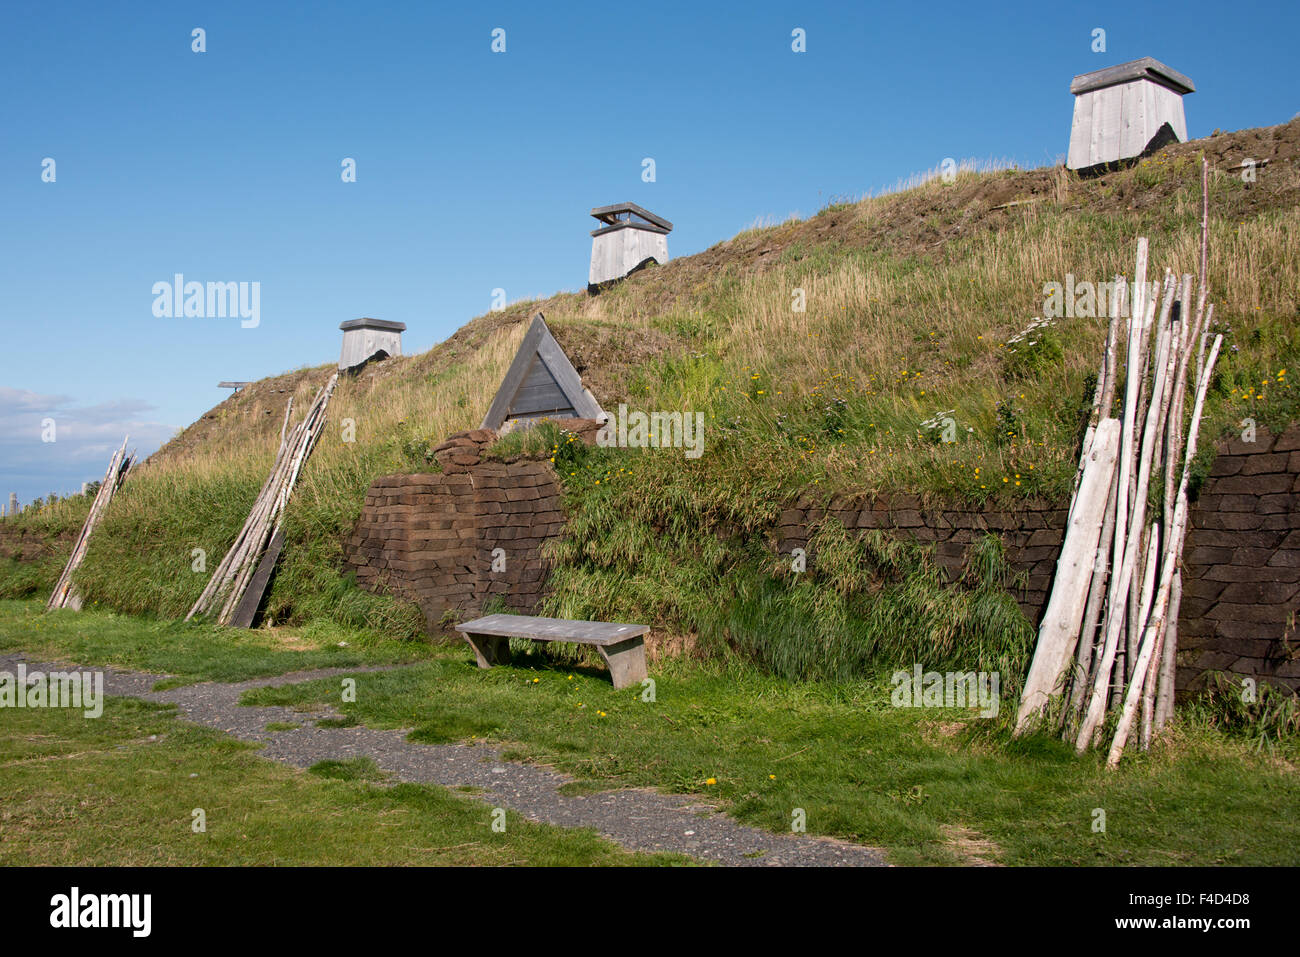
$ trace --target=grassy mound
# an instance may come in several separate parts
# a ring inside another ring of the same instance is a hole
[[[422,616],[411,605],[361,592],[339,572],[342,544],[358,517],[367,485],[379,474],[433,469],[429,448],[451,432],[476,426],[524,333],[526,317],[538,309],[606,409],[699,410],[706,414],[705,454],[690,461],[678,450],[598,450],[579,463],[557,456],[573,519],[556,557],[552,611],[601,617],[624,614],[696,634],[705,648],[729,647],[782,674],[847,675],[914,651],[889,635],[920,630],[992,660],[1021,653],[1025,634],[995,575],[973,575],[951,595],[936,587],[923,559],[878,542],[848,543],[834,527],[816,531],[841,564],[794,581],[782,575],[764,531],[794,493],[907,490],[937,500],[1010,505],[1028,499],[1064,501],[1076,464],[1079,432],[1106,329],[1103,317],[1061,317],[1028,339],[1016,339],[1044,309],[1044,284],[1107,280],[1131,270],[1135,237],[1150,236],[1153,270],[1192,271],[1198,258],[1201,155],[1212,161],[1210,284],[1225,345],[1210,399],[1203,444],[1248,419],[1279,428],[1300,415],[1287,375],[1298,360],[1293,327],[1300,312],[1300,126],[1300,121],[1173,146],[1131,168],[1088,181],[1056,169],[968,172],[877,198],[830,206],[811,218],[747,231],[704,252],[642,272],[598,296],[563,294],[477,318],[430,352],[379,363],[340,384],[329,409],[330,425],[301,478],[286,520],[288,542],[268,607],[277,623],[329,619],[390,634],[419,635]],[[210,572],[233,539],[271,463],[286,398],[302,409],[330,371],[322,366],[251,384],[162,448],[116,498],[78,579],[88,599],[122,611],[181,616],[203,588],[195,548]],[[1270,160],[1253,183],[1243,182],[1239,166],[1243,157]],[[959,441],[946,444],[928,423],[951,417]]]

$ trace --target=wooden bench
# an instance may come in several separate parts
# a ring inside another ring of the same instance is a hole
[[[474,650],[479,668],[510,663],[509,638],[518,638],[541,642],[564,641],[595,646],[608,665],[614,688],[619,689],[642,682],[647,676],[643,636],[649,631],[649,626],[561,619],[505,614],[494,614],[455,626]]]

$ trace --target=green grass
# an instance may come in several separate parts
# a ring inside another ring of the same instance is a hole
[[[1004,686],[999,718],[982,722],[959,710],[894,709],[886,672],[866,679],[792,681],[761,673],[737,653],[705,662],[671,659],[653,666],[654,701],[641,686],[615,692],[605,672],[532,645],[519,645],[515,665],[481,672],[461,646],[419,646],[419,662],[397,670],[358,674],[358,703],[338,703],[336,683],[321,681],[246,692],[244,703],[305,708],[328,703],[344,712],[337,724],[413,729],[413,739],[427,743],[486,742],[502,746],[507,757],[545,762],[577,777],[573,791],[639,786],[706,795],[744,823],[786,832],[794,807],[806,810],[809,831],[886,848],[895,864],[961,863],[969,850],[959,836],[992,843],[980,854],[1008,864],[1300,864],[1300,823],[1290,811],[1300,803],[1299,748],[1294,740],[1259,739],[1246,716],[1225,717],[1202,705],[1182,709],[1171,736],[1150,753],[1131,752],[1117,772],[1106,771],[1098,754],[1080,759],[1055,739],[1008,740],[1005,729],[1015,701]],[[35,603],[0,602],[0,650],[174,672],[191,679],[233,680],[327,664],[362,664],[388,650],[277,649],[273,635],[143,621],[101,612],[38,614]],[[99,767],[106,788],[168,791],[177,784],[152,770],[140,777],[128,756],[92,737],[122,718],[121,702],[111,698],[107,722],[67,721],[55,711],[38,712],[66,726],[58,733],[8,730],[38,713],[6,711],[1,729],[10,736],[0,759],[34,756],[65,733],[79,736],[57,753],[77,753],[102,744],[120,764],[121,775]],[[315,776],[349,788],[386,783],[367,762],[336,761],[314,767]],[[247,749],[218,737],[199,735],[192,751],[201,781],[205,750],[220,742],[214,761]],[[132,722],[163,721],[177,734],[200,733],[140,704]],[[1106,810],[1107,832],[1092,833],[1093,809]],[[71,782],[44,791],[51,802],[63,802]],[[129,751],[155,730],[128,733]],[[160,798],[138,798],[152,808]]]
[[[308,769],[309,773],[333,780],[367,781],[377,783],[387,780],[389,776],[371,758],[361,757],[344,760],[326,760],[315,763]]]
[[[405,670],[358,676],[358,702],[342,709],[371,727],[413,728],[412,739],[432,743],[475,739],[505,746],[507,756],[545,762],[579,777],[578,789],[645,786],[706,795],[744,823],[787,832],[794,807],[807,811],[808,831],[886,848],[895,864],[946,864],[966,861],[958,834],[993,842],[984,857],[1014,865],[1300,864],[1300,823],[1291,812],[1300,802],[1295,751],[1263,752],[1190,718],[1181,719],[1168,740],[1149,754],[1131,754],[1117,772],[1107,771],[1096,754],[1079,759],[1058,739],[1007,740],[1004,726],[1015,700],[1004,696],[1000,721],[980,723],[963,711],[891,708],[888,681],[789,682],[737,665],[704,665],[674,661],[654,669],[655,702],[644,701],[642,687],[614,691],[603,673],[535,653],[518,657],[514,666],[480,672],[463,650],[439,649],[434,660]],[[245,704],[301,706],[337,701],[333,684],[318,682],[245,693]],[[1092,832],[1095,807],[1106,811],[1106,833]]]
[[[121,612],[184,618],[241,528],[263,480],[268,463],[252,455],[240,470],[147,474],[125,486],[93,536],[85,562],[77,574],[77,584],[88,599],[110,604]],[[275,622],[320,621],[402,637],[417,637],[423,632],[424,618],[413,604],[364,592],[341,569],[340,531],[355,522],[366,487],[359,484],[322,502],[319,512],[292,511],[286,522],[286,534],[293,545],[279,566],[265,608],[266,617]]]
[[[10,557],[0,558],[0,600],[34,597],[48,598],[65,565],[74,540],[87,516],[92,499],[89,495],[76,494],[39,507],[30,507],[20,515],[5,517],[2,528],[21,530],[40,537],[54,545],[57,539],[63,543],[55,545],[53,553],[38,560],[24,562]]]
[[[0,865],[148,866],[153,865],[502,865],[577,866],[680,863],[681,857],[631,855],[588,830],[570,830],[533,823],[508,812],[505,832],[493,832],[489,805],[433,785],[389,784],[366,762],[323,762],[305,773],[258,757],[254,747],[176,719],[171,709],[131,699],[109,699],[102,718],[86,721],[79,712],[54,709],[11,711],[0,724]],[[206,831],[194,832],[194,809],[204,810]]]
[[[53,555],[39,560],[23,561],[13,558],[0,558],[0,600],[13,599],[40,598],[44,602],[52,591],[67,561],[67,555]]]
[[[1009,590],[1015,587],[998,538],[987,535],[969,550],[964,573],[955,584],[947,581],[927,548],[877,532],[856,536],[831,518],[809,528],[806,571],[793,573],[790,555],[780,555],[761,534],[773,508],[731,493],[745,486],[685,485],[668,481],[643,483],[607,451],[559,439],[554,457],[574,513],[563,539],[549,548],[556,567],[544,613],[566,618],[652,622],[661,627],[697,636],[701,650],[718,657],[736,653],[763,671],[789,678],[847,679],[924,660],[932,667],[1000,671],[1009,687],[1017,687],[1035,635]]]
[[[298,628],[244,630],[199,623],[151,620],[93,608],[81,612],[61,611],[46,613],[37,601],[0,601],[0,651],[21,651],[38,660],[69,660],[85,666],[107,665],[173,676],[160,684],[168,687],[200,681],[231,682],[301,670],[405,662],[427,658],[431,650],[426,642],[377,638],[368,632],[352,632],[324,623]]]

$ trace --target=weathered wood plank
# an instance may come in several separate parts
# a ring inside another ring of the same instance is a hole
[[[558,384],[544,363],[535,357],[520,387],[521,391],[542,386],[558,388]]]
[[[1133,80],[1146,79],[1165,86],[1178,94],[1194,92],[1195,88],[1191,79],[1151,57],[1144,57],[1139,59],[1074,77],[1071,84],[1071,93],[1078,95]]]
[[[632,230],[665,236],[672,231],[649,224],[633,221],[620,221],[614,224],[603,226],[590,232],[593,237],[605,236],[621,230]]]
[[[401,334],[406,328],[405,323],[366,318],[342,322],[339,327],[344,333],[338,368],[342,370],[356,368],[381,353],[386,357],[401,356]]]
[[[626,276],[642,265],[652,260],[662,265],[669,259],[665,234],[633,225],[629,227],[620,226],[593,232],[593,241],[591,263],[589,274],[589,287],[595,287]]]
[[[596,419],[604,413],[583,385],[580,377],[546,325],[542,313],[537,313],[481,424],[481,428],[498,429],[509,418],[532,418],[544,413],[559,415],[565,413],[576,417]],[[553,386],[555,393],[547,391]]]
[[[1015,734],[1022,733],[1034,724],[1051,699],[1058,694],[1060,681],[1078,639],[1098,546],[1107,498],[1114,479],[1116,459],[1119,452],[1121,423],[1108,417],[1098,424],[1058,562],[1055,581],[1047,608],[1044,613],[1035,652],[1025,684],[1016,721]]]
[[[615,224],[620,213],[631,213],[656,226],[669,231],[674,227],[672,223],[634,203],[626,202],[601,207],[593,208],[590,213],[591,217],[610,224]]]
[[[512,400],[508,416],[513,418],[529,413],[547,411],[572,410],[572,405],[563,390],[539,357],[534,360],[532,367]]]
[[[601,416],[603,411],[590,394],[583,386],[579,375],[548,329],[547,333],[538,346],[537,353],[546,364],[553,377],[568,399],[571,406],[579,413],[580,417],[595,419]]]
[[[1068,169],[1086,170],[1145,155],[1160,130],[1166,123],[1180,142],[1187,138],[1183,95],[1194,91],[1190,80],[1150,57],[1075,78],[1070,88],[1076,97],[1067,162]]]
[[[263,599],[270,579],[283,547],[285,533],[281,530],[275,533],[262,557],[245,593],[237,606],[230,622],[230,627],[250,628]]]
[[[504,614],[495,614],[457,625],[456,630],[466,634],[517,638],[542,641],[564,641],[601,646],[618,645],[632,638],[646,635],[651,628],[647,625],[597,622]]]
[[[541,312],[535,314],[517,353],[509,367],[482,423],[481,428],[498,429],[506,419],[511,402],[532,364],[540,339],[548,332]]]

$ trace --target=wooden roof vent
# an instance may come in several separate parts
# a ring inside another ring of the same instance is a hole
[[[342,371],[357,371],[368,362],[401,355],[401,334],[406,328],[405,323],[368,318],[361,318],[341,323],[339,327],[343,332],[342,348],[338,368]]]
[[[1188,139],[1182,96],[1195,91],[1192,80],[1149,56],[1133,61],[1074,77],[1070,90],[1076,96],[1067,163],[1067,167],[1087,174],[1115,168],[1125,161],[1148,155],[1172,142],[1184,142]]]
[[[527,426],[542,418],[601,418],[604,413],[592,394],[583,385],[577,372],[546,325],[541,312],[534,315],[519,349],[506,374],[480,427],[505,432],[514,427]]]
[[[590,214],[603,225],[591,232],[593,239],[588,289],[594,295],[602,288],[635,272],[653,262],[661,265],[669,259],[666,237],[673,227],[671,222],[633,203],[627,202],[592,209]]]

